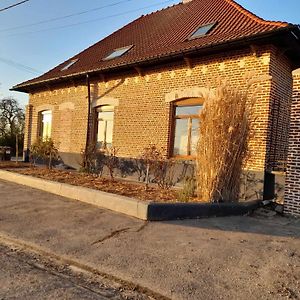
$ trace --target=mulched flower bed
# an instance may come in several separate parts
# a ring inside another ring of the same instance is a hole
[[[10,171],[16,172],[20,174],[26,175],[73,185],[85,187],[125,196],[147,201],[147,200],[159,202],[178,202],[178,192],[174,189],[169,189],[167,190],[161,189],[155,186],[150,186],[146,192],[145,189],[145,185],[141,183],[128,182],[128,181],[117,179],[113,181],[106,177],[100,177],[89,174],[72,171],[56,170],[58,169],[49,170],[45,168],[34,168],[12,169]]]
[[[31,166],[29,165],[31,164],[22,162],[8,161],[0,161],[0,169],[6,169],[23,168],[28,168]]]

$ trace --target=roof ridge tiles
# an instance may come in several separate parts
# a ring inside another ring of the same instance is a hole
[[[150,16],[156,13],[161,12],[168,9],[173,8],[173,7],[183,5],[182,1],[181,3],[180,1],[179,3],[167,6],[168,7],[164,7],[155,11],[149,13],[141,16],[144,17]]]
[[[261,24],[266,25],[272,25],[280,27],[284,27],[289,25],[290,24],[286,22],[276,21],[271,21],[265,20],[262,18],[251,12],[245,8],[241,5],[237,3],[233,0],[224,0],[235,8],[240,12],[244,14],[250,18],[256,21]]]

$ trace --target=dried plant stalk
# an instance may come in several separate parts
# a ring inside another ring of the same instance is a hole
[[[255,100],[258,92],[258,83],[265,80],[265,77],[254,77],[253,74],[248,74],[247,83],[244,87],[232,87],[226,82],[220,82],[216,89],[209,88],[203,90],[202,95],[204,99],[204,105],[200,115],[200,129],[199,140],[197,148],[197,167],[196,171],[197,183],[197,190],[198,198],[204,200],[208,200],[212,202],[230,202],[239,200],[241,176],[243,165],[249,158],[248,144],[250,139],[254,133],[254,124],[255,120],[254,115]]]

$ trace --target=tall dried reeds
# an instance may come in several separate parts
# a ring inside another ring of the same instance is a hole
[[[199,199],[206,200],[213,202],[225,202],[238,201],[239,199],[241,176],[243,165],[251,155],[248,150],[248,144],[251,137],[254,133],[254,121],[255,123],[254,111],[258,89],[258,83],[268,78],[264,77],[256,77],[249,73],[245,79],[246,82],[245,86],[233,87],[225,81],[220,81],[218,87],[214,89],[212,88],[203,89],[204,104],[200,116],[200,130],[196,161],[197,163],[196,175],[197,181],[197,192]]]

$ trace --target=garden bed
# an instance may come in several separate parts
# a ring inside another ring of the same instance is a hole
[[[7,170],[18,173],[23,175],[27,175],[43,179],[84,187],[125,196],[138,199],[140,200],[158,202],[171,202],[169,203],[179,202],[178,197],[178,190],[174,189],[163,189],[159,188],[154,185],[149,186],[147,190],[145,190],[145,185],[142,183],[129,182],[124,180],[118,179],[112,180],[106,177],[101,177],[85,173],[80,173],[76,171],[69,171],[53,169],[49,170],[45,168],[41,168],[37,167],[33,168],[24,168],[20,169],[7,167]],[[189,202],[200,202],[195,198],[191,198]]]
[[[12,161],[0,161],[0,169],[14,169],[25,168],[29,168],[31,165],[28,163]]]
[[[50,171],[42,168],[26,168],[20,169],[0,170],[0,178],[4,180],[27,186],[54,194],[94,205],[141,219],[151,221],[157,221],[181,219],[190,219],[206,217],[226,216],[235,215],[242,215],[250,213],[255,209],[261,206],[261,201],[258,200],[239,203],[238,202],[226,203],[208,203],[196,201],[192,199],[191,203],[185,203],[177,201],[177,191],[173,189],[164,190],[151,186],[146,192],[144,186],[145,185],[126,182],[121,180],[113,181],[106,178],[101,178],[90,175],[74,172],[55,170]]]

